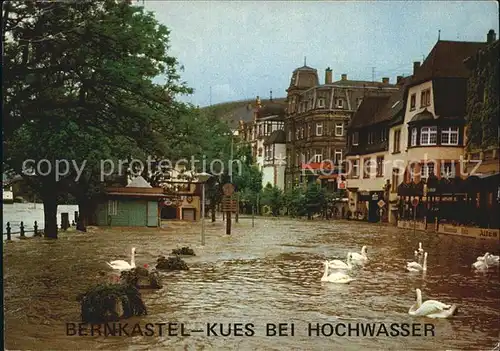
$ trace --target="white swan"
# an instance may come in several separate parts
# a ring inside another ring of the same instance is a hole
[[[130,269],[135,268],[135,255],[136,249],[135,247],[131,249],[131,261],[129,264],[127,261],[123,260],[117,260],[109,262],[106,262],[111,268],[116,270],[123,271],[132,270]]]
[[[483,271],[488,270],[489,266],[487,259],[483,259],[485,260],[476,261],[476,262],[472,264],[472,268],[477,269],[475,270]]]
[[[423,316],[431,318],[447,318],[453,315],[456,311],[457,307],[455,304],[449,305],[443,303],[435,300],[428,300],[422,303],[422,297],[421,290],[417,288],[416,290],[417,298],[416,303],[410,307],[408,313],[413,316]]]
[[[325,268],[324,273],[321,279],[321,281],[327,282],[338,283],[346,284],[351,282],[351,281],[355,280],[346,274],[341,272],[336,272],[329,275],[328,273],[329,263],[328,261],[324,261],[324,266]]]
[[[348,253],[346,262],[344,262],[340,260],[333,260],[328,262],[329,264],[329,269],[352,269],[351,258],[351,253]]]
[[[499,265],[500,257],[500,256],[496,255],[493,255],[487,252],[484,256],[481,256],[477,257],[477,261],[484,261],[486,262],[488,266],[497,265]]]
[[[418,250],[416,250],[415,249],[414,254],[416,258],[420,255],[423,255],[424,251],[422,245],[422,244],[420,241],[419,244]]]
[[[427,270],[427,258],[428,254],[426,251],[424,254],[424,258],[422,266],[420,263],[416,262],[411,262],[407,263],[407,267],[406,268],[407,270],[412,272],[425,271]]]
[[[352,262],[353,261],[359,263],[365,262],[367,259],[367,247],[365,246],[363,246],[361,250],[361,254],[354,252],[350,253]]]

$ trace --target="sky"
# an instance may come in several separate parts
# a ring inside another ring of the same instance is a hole
[[[423,61],[438,39],[438,30],[442,40],[475,41],[486,41],[486,35],[489,29],[494,29],[499,38],[498,5],[497,1],[369,1],[161,1],[145,0],[143,6],[149,11],[153,11],[158,21],[171,29],[169,55],[176,57],[185,70],[181,73],[182,79],[195,93],[180,100],[201,106],[245,99],[268,98],[271,90],[273,97],[285,97],[293,70],[304,65],[304,56],[308,65],[318,70],[320,83],[324,83],[324,71],[329,66],[333,71],[334,82],[344,73],[348,75],[348,79],[381,81],[382,77],[390,77],[390,82],[395,82],[397,75],[411,75],[414,61]]]

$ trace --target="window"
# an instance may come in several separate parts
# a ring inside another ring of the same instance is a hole
[[[393,148],[393,152],[396,153],[400,152],[400,142],[401,130],[399,129],[394,131]]]
[[[357,146],[359,143],[359,132],[354,132],[352,135],[352,144],[353,146]]]
[[[322,151],[323,150],[315,150],[314,161],[315,162],[319,163],[322,162],[322,156],[323,158]]]
[[[322,136],[323,132],[323,123],[316,123],[316,135],[318,136]]]
[[[117,215],[117,213],[118,201],[114,200],[108,200],[108,215]]]
[[[298,140],[300,136],[300,128],[297,128],[296,131],[295,135],[296,133],[296,140]]]
[[[421,178],[427,179],[429,176],[434,174],[434,163],[430,162],[422,164],[421,165]]]
[[[265,159],[267,160],[271,160],[272,156],[272,151],[271,146],[266,146],[265,149]]]
[[[376,160],[376,176],[378,177],[382,177],[383,175],[383,170],[384,156],[378,156]]]
[[[416,107],[416,95],[414,94],[412,94],[410,98],[410,110],[414,110]]]
[[[387,128],[386,130],[385,128],[381,130],[381,141],[386,141],[387,139]]]
[[[336,149],[334,153],[334,162],[336,165],[340,165],[342,162],[342,150]]]
[[[421,107],[429,106],[430,104],[430,89],[427,89],[421,92],[421,101],[420,103]]]
[[[454,162],[445,162],[441,163],[441,176],[445,178],[454,178],[455,176],[455,166]]]
[[[415,179],[416,172],[416,168],[415,163],[412,163],[410,167],[410,171],[409,175],[410,181],[414,181]]]
[[[368,135],[368,144],[372,144],[374,141],[374,137],[373,132],[369,132]]]
[[[436,145],[437,139],[437,127],[433,126],[435,127],[422,127],[421,130],[420,141],[420,145]]]
[[[317,107],[320,108],[324,108],[325,106],[325,99],[323,98],[319,98],[318,100]]]
[[[363,162],[363,178],[368,178],[370,177],[371,167],[371,158],[365,158]]]
[[[352,177],[359,177],[359,159],[355,159],[353,160],[352,161]]]
[[[417,129],[415,128],[413,128],[411,132],[411,146],[413,146],[417,145]]]
[[[343,100],[341,99],[337,99],[337,103],[336,107],[339,108],[343,108]]]
[[[391,192],[393,193],[397,192],[397,188],[399,184],[399,169],[397,168],[393,168],[392,171],[392,181]]]
[[[448,127],[450,128],[445,128],[441,130],[441,144],[444,145],[458,145],[459,128],[457,127]]]
[[[343,136],[343,125],[344,127],[343,123],[335,123],[335,136]],[[356,134],[357,134],[357,132],[353,133]]]

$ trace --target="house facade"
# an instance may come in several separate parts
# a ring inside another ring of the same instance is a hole
[[[382,82],[374,82],[349,80],[346,74],[342,74],[340,80],[334,82],[332,69],[326,68],[324,84],[320,84],[318,74],[316,69],[305,65],[293,71],[289,86],[287,90],[287,108],[285,122],[286,150],[287,158],[285,176],[285,188],[292,188],[298,185],[316,181],[320,181],[326,185],[333,180],[335,185],[345,159],[346,147],[346,127],[365,96],[387,96],[396,90],[395,86],[389,83],[389,78],[383,78]]]
[[[125,187],[110,187],[105,189],[105,194],[97,204],[94,215],[96,221],[96,225],[102,226],[157,227],[160,225],[160,209],[159,204],[164,195],[162,188],[154,188],[140,176],[135,178]]]
[[[347,139],[346,171],[347,175],[347,186],[349,197],[349,210],[354,214],[354,218],[363,219],[374,222],[385,221],[396,223],[396,215],[397,209],[394,205],[398,199],[394,190],[394,184],[398,184],[398,178],[394,176],[394,169],[400,154],[401,134],[401,129],[393,129],[391,134],[391,127],[399,125],[404,113],[404,92],[411,78],[405,78],[398,76],[396,87],[399,89],[390,96],[370,96],[365,98],[354,115],[348,128]]]
[[[401,158],[404,162],[403,182],[398,186],[398,217],[402,219],[411,219],[416,218],[427,222],[440,221],[456,221],[472,208],[472,199],[463,181],[467,176],[464,156],[465,134],[465,123],[468,79],[471,74],[464,64],[464,60],[486,46],[486,42],[463,42],[438,40],[423,63],[415,62],[413,78],[407,89],[404,119],[401,128],[402,149]],[[413,209],[412,202],[415,198],[419,200],[418,205]]]
[[[284,177],[286,158],[286,151],[284,133],[285,104],[281,101],[275,101],[271,98],[263,105],[257,95],[254,112],[254,117],[252,121],[246,123],[241,121],[237,132],[241,139],[241,142],[250,145],[255,163],[263,173],[263,188],[269,183],[282,189],[284,188]]]

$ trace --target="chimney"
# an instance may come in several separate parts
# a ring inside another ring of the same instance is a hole
[[[345,81],[346,79],[347,81],[347,74],[342,74],[341,76],[341,80]]]
[[[420,66],[420,61],[417,61],[413,63],[413,74],[414,76],[416,72]]]
[[[330,67],[328,67],[325,71],[325,84],[331,84],[332,82],[332,71]]]
[[[404,76],[397,76],[397,84],[398,84],[402,81],[403,77]]]
[[[389,84],[389,78],[387,77],[383,77],[382,79],[382,83],[385,85]]]
[[[496,34],[494,30],[492,29],[491,28],[487,34],[487,43],[489,44],[495,41],[496,39]]]

